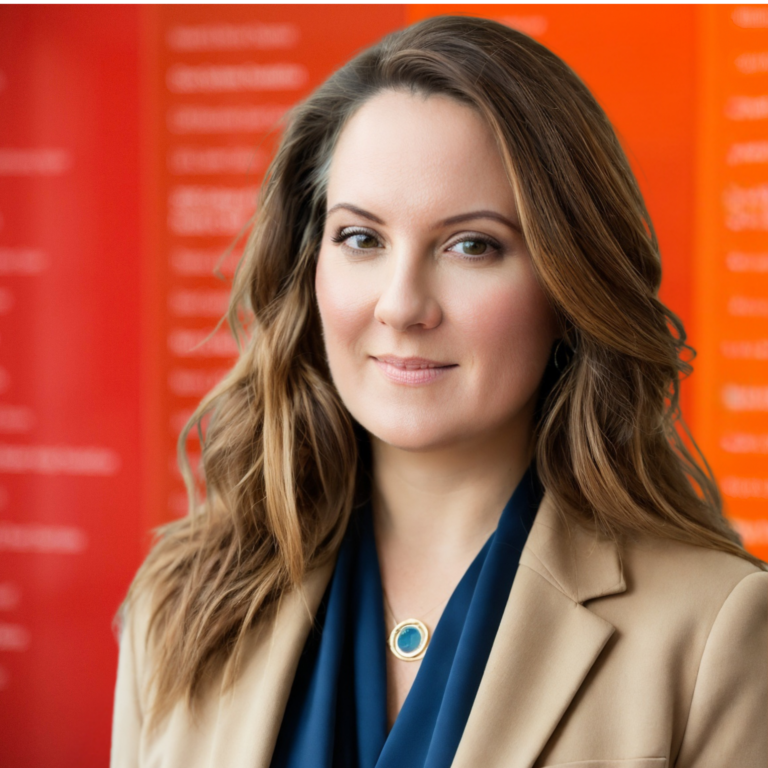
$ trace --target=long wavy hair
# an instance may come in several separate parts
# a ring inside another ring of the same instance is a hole
[[[153,654],[154,716],[161,717],[181,698],[194,704],[205,677],[227,661],[225,683],[235,680],[242,644],[250,628],[289,590],[299,587],[308,571],[333,558],[367,477],[365,442],[331,383],[314,292],[315,264],[324,225],[329,164],[341,130],[359,107],[385,88],[446,95],[477,110],[494,133],[517,201],[523,233],[538,277],[565,329],[561,371],[544,386],[535,431],[535,458],[542,483],[558,509],[615,539],[639,534],[665,537],[733,554],[754,562],[724,518],[716,482],[679,417],[679,385],[690,370],[690,352],[681,322],[658,298],[661,270],[658,242],[635,178],[608,118],[582,81],[562,60],[526,35],[485,19],[447,16],[427,20],[390,35],[349,62],[289,113],[279,147],[266,175],[245,250],[237,270],[227,318],[240,346],[240,357],[226,377],[203,400],[179,440],[180,463],[189,489],[189,516],[164,527],[129,591],[124,611],[140,596],[149,596],[152,616],[148,640]],[[196,427],[202,444],[201,468],[193,474],[185,454],[188,432]]]

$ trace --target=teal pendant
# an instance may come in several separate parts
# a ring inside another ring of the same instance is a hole
[[[389,647],[394,656],[402,660],[411,661],[421,659],[426,651],[429,641],[429,631],[425,624],[416,619],[407,619],[395,626],[389,637]]]

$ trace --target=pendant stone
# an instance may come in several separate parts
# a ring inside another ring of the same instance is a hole
[[[395,626],[389,637],[389,649],[400,660],[413,661],[422,658],[427,648],[429,641],[429,631],[425,624],[416,619],[407,619]]]

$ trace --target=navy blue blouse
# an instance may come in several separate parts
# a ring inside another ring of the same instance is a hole
[[[270,767],[276,768],[450,768],[472,706],[514,580],[520,556],[544,492],[532,464],[506,504],[497,527],[458,584],[445,607],[412,686],[391,731],[387,732],[386,660],[388,631],[385,627],[381,579],[369,503],[352,517],[332,577],[301,656]]]

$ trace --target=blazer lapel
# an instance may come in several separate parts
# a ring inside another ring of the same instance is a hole
[[[214,739],[208,764],[212,768],[227,766],[248,766],[252,768],[269,768],[274,748],[300,656],[316,612],[333,571],[334,563],[331,562],[308,575],[303,593],[295,591],[285,596],[273,619],[256,628],[243,655],[244,666],[234,685],[220,695]]]
[[[540,753],[614,631],[614,627],[582,605],[588,600],[626,590],[615,544],[590,533],[559,515],[547,493],[543,500],[522,555],[519,568],[480,686],[453,763],[453,768],[502,768],[530,768]]]

